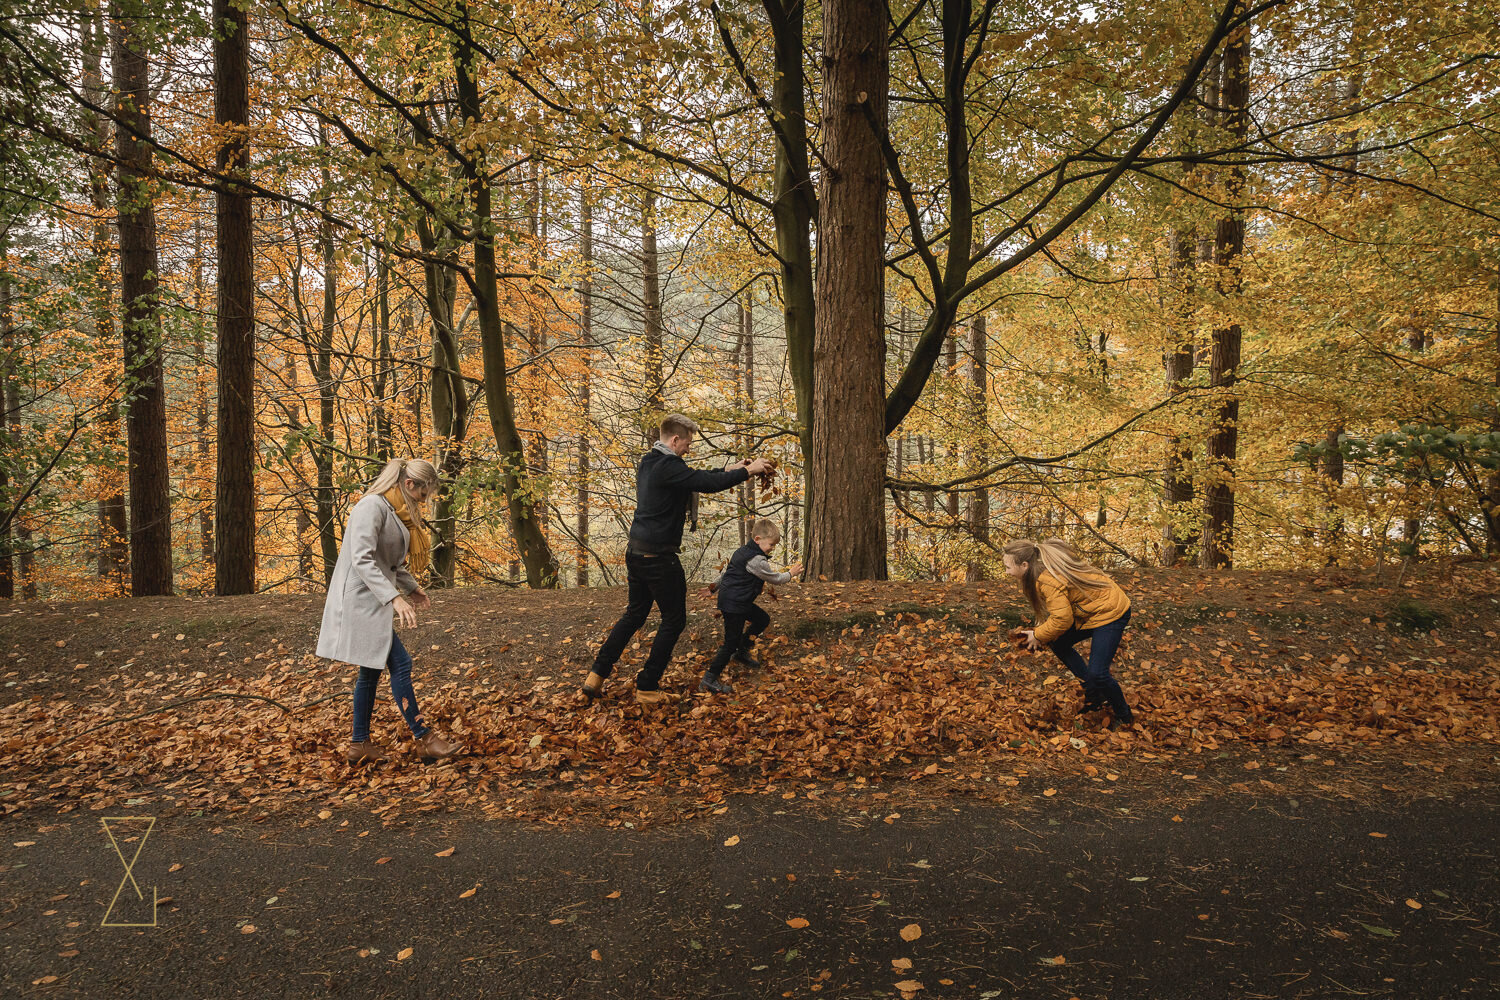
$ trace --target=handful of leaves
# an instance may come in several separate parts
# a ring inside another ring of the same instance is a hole
[[[1009,631],[1008,638],[1019,648],[1023,649],[1027,648],[1027,629],[1023,628],[1016,628]]]
[[[775,459],[767,459],[768,468],[754,477],[759,480],[759,484],[763,499],[773,496],[776,492],[774,481],[778,471],[778,467]]]

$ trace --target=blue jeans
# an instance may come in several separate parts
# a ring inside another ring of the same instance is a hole
[[[418,709],[411,679],[412,659],[393,630],[391,647],[387,661],[387,672],[393,698],[415,737],[420,738],[430,729],[418,717]],[[369,738],[370,721],[382,671],[360,666],[353,693],[353,722],[352,741],[356,743],[366,742]]]
[[[1107,702],[1117,720],[1128,722],[1133,718],[1119,685],[1110,672],[1111,665],[1132,613],[1128,610],[1119,619],[1092,629],[1071,628],[1048,646],[1081,682],[1087,699]],[[1086,663],[1073,646],[1087,639],[1091,641],[1089,658]]]

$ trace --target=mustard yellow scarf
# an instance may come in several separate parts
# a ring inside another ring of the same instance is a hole
[[[420,579],[428,567],[430,559],[430,540],[421,523],[414,518],[407,505],[405,497],[398,484],[382,494],[391,504],[400,519],[408,530],[410,540],[408,554],[408,566],[413,575]]]

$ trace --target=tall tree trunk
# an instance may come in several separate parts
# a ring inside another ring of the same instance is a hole
[[[646,346],[646,381],[647,407],[654,416],[659,416],[664,408],[663,344],[664,338],[663,317],[657,237],[656,200],[654,192],[647,190],[643,196],[642,223],[643,327]],[[654,429],[647,427],[648,435],[654,437]]]
[[[1175,397],[1186,393],[1195,367],[1195,349],[1190,296],[1195,283],[1194,267],[1195,235],[1191,227],[1172,230],[1169,251],[1171,257],[1167,291],[1172,306],[1168,310],[1174,342],[1163,355],[1168,397]],[[1184,511],[1193,500],[1194,490],[1192,478],[1185,470],[1192,457],[1192,446],[1189,438],[1174,431],[1168,435],[1166,450],[1166,468],[1163,485],[1166,522],[1163,531],[1162,565],[1174,567],[1183,559],[1189,538],[1182,530],[1181,521]]]
[[[215,594],[252,594],[256,588],[256,492],[254,478],[256,447],[255,410],[253,224],[252,196],[247,188],[227,185],[216,193],[218,270],[217,347],[217,419],[218,435],[214,545]],[[226,133],[215,158],[220,173],[249,178],[249,22],[245,0],[213,0],[214,28],[215,120]]]
[[[557,585],[558,565],[535,513],[541,499],[535,494],[522,440],[516,425],[505,360],[505,326],[500,315],[496,263],[493,236],[492,193],[483,169],[482,148],[461,164],[469,192],[474,237],[472,291],[480,324],[486,401],[502,470],[502,488],[507,500],[512,532],[527,574],[528,585],[534,588],[551,588]],[[478,85],[477,64],[479,57],[472,40],[467,0],[460,0],[456,10],[459,19],[456,34],[457,87],[461,117],[477,124],[484,120]]]
[[[123,312],[123,350],[127,393],[126,423],[129,472],[131,590],[134,597],[171,594],[173,586],[170,491],[158,284],[159,264],[151,180],[149,60],[148,45],[140,31],[140,20],[114,6],[111,10],[112,61],[115,75],[119,253]]]
[[[816,307],[811,232],[816,206],[809,165],[805,97],[806,83],[804,63],[804,0],[764,0],[772,31],[775,72],[771,100],[779,125],[774,164],[773,217],[776,236],[788,362],[796,403],[804,471],[803,496],[810,498],[815,490],[812,470],[813,400],[815,377],[814,355]]]
[[[533,468],[538,479],[545,482],[549,472],[549,457],[550,443],[545,432],[545,413],[549,390],[541,358],[548,346],[548,317],[539,295],[544,269],[544,249],[547,239],[546,182],[539,158],[532,158],[530,165],[526,211],[530,241],[529,265],[533,278],[532,295],[528,304],[528,345],[534,362],[530,373],[531,391],[525,394],[527,405],[527,420],[535,429],[531,435],[530,445]],[[544,536],[550,532],[550,513],[546,502],[539,502],[534,511]]]
[[[110,203],[108,154],[111,144],[110,125],[107,116],[86,110],[83,119],[93,146],[99,155],[89,158],[88,169],[90,202],[95,218],[91,236],[92,269],[97,281],[93,304],[94,337],[105,353],[112,353],[114,340],[112,238],[109,222]],[[107,594],[123,592],[129,553],[126,500],[119,471],[106,463],[99,471],[102,487],[96,506],[100,541],[96,561],[96,574],[108,584]],[[97,106],[104,106],[110,95],[102,76],[102,55],[109,36],[105,20],[91,11],[81,23],[84,92]],[[99,421],[100,438],[112,454],[120,442],[120,408],[113,396],[104,408]]]
[[[985,313],[979,312],[971,322],[971,405],[975,422],[975,435],[970,461],[976,471],[983,468],[988,457],[984,444],[987,425],[988,376],[987,369],[987,323]],[[968,507],[969,530],[976,547],[976,554],[969,562],[965,576],[968,583],[987,579],[984,556],[989,544],[989,497],[987,489],[981,487],[972,494]]]
[[[753,292],[747,289],[737,300],[739,372],[741,377],[737,380],[737,395],[743,394],[743,403],[739,407],[753,422],[755,411],[755,353]],[[743,544],[747,544],[752,538],[752,521],[757,515],[757,505],[754,482],[747,480],[742,486],[743,505],[745,516],[741,517]],[[737,451],[738,457],[746,457],[743,444]]]
[[[24,437],[20,415],[21,402],[16,368],[19,356],[15,333],[12,298],[12,280],[7,231],[0,230],[0,405],[5,411],[3,440],[6,452],[18,450]],[[29,531],[22,522],[19,509],[6,527],[4,537],[0,539],[0,598],[14,599],[18,563],[24,597],[34,597],[34,587],[26,558],[30,545]],[[0,462],[0,494],[7,502],[12,499],[4,464]]]
[[[959,340],[962,334],[959,327],[955,325],[951,330],[947,339],[946,351],[947,355],[947,373],[950,383],[956,380],[959,374]],[[946,498],[946,507],[950,518],[956,523],[959,516],[959,496],[957,492],[949,491]],[[961,459],[962,447],[957,441],[949,443],[945,450],[951,464],[951,468],[958,468]]]
[[[592,193],[585,182],[581,195],[581,247],[583,271],[579,293],[581,306],[580,327],[581,368],[579,396],[581,412],[577,459],[578,469],[575,566],[578,587],[589,586],[590,467],[591,387],[592,383],[593,343],[592,315],[593,307],[593,272],[594,258]]]
[[[1328,522],[1325,533],[1325,557],[1328,565],[1337,565],[1345,523],[1338,510],[1335,494],[1343,484],[1345,473],[1345,461],[1339,446],[1345,432],[1344,422],[1341,416],[1326,432],[1322,473],[1328,482],[1329,496]],[[1359,144],[1357,129],[1348,129],[1335,134],[1335,141],[1350,150],[1344,161],[1350,173],[1336,182],[1344,201],[1352,200],[1357,192],[1356,178],[1353,173],[1358,168]],[[1340,111],[1351,114],[1357,109],[1360,97],[1362,78],[1360,70],[1352,70],[1343,88]]]
[[[195,447],[198,460],[194,476],[195,483],[202,484],[195,492],[194,500],[198,505],[199,554],[206,569],[213,566],[215,561],[214,522],[216,508],[215,497],[223,494],[221,490],[210,491],[207,486],[216,426],[209,416],[211,368],[206,362],[207,329],[204,321],[206,292],[204,277],[202,237],[203,227],[194,224],[193,271],[193,298],[194,320],[193,328]]]
[[[1227,568],[1233,565],[1236,467],[1239,401],[1235,391],[1241,357],[1241,327],[1232,321],[1214,329],[1210,362],[1210,384],[1221,393],[1208,441],[1207,452],[1211,478],[1206,491],[1206,512],[1201,559],[1205,568]],[[1225,198],[1230,211],[1216,223],[1215,262],[1222,297],[1234,300],[1240,293],[1240,261],[1244,240],[1244,214],[1239,205],[1245,183],[1245,168],[1237,165],[1228,169]],[[1247,137],[1251,31],[1248,24],[1235,30],[1226,41],[1221,100],[1227,129],[1233,141],[1242,142]]]
[[[1406,339],[1408,349],[1415,353],[1425,350],[1427,343],[1426,319],[1424,315],[1414,311],[1411,318],[1412,324],[1408,330]],[[1403,520],[1403,541],[1409,546],[1410,558],[1415,559],[1419,557],[1419,546],[1421,527],[1421,519],[1417,517],[1408,517]]]
[[[825,0],[823,11],[825,68],[822,101],[825,168],[820,179],[820,260],[816,278],[816,324],[812,462],[815,490],[810,497],[809,569],[812,575],[837,580],[887,578],[884,485],[887,456],[885,436],[884,246],[886,211],[886,174],[881,144],[886,130],[888,78],[886,6],[869,0]]]
[[[744,451],[744,438],[742,417],[744,401],[743,388],[744,316],[743,303],[736,299],[734,345],[731,354],[730,369],[735,379],[732,402],[735,424],[732,447],[734,456],[742,456]],[[748,480],[736,487],[738,544],[742,546],[748,543],[751,537],[749,520],[752,504],[751,484]]]
[[[315,498],[319,539],[322,553],[325,583],[331,580],[338,556],[337,526],[335,521],[334,454],[334,434],[336,391],[332,369],[333,343],[337,317],[338,263],[332,225],[328,218],[332,186],[331,176],[325,160],[322,170],[324,210],[319,223],[319,240],[322,274],[322,307],[313,361],[313,373],[319,399],[319,440],[311,451],[317,478]],[[318,131],[319,146],[327,150],[327,136],[321,124]]]
[[[1500,554],[1500,469],[1495,469],[1488,478],[1485,517],[1488,535],[1487,540],[1487,552],[1492,557]],[[1496,267],[1497,295],[1496,304],[1495,339],[1496,354],[1493,384],[1497,390],[1496,402],[1490,406],[1490,430],[1492,434],[1500,434],[1500,267]]]
[[[434,434],[438,442],[438,463],[441,479],[433,520],[432,581],[435,587],[451,587],[455,584],[457,559],[456,516],[451,486],[464,467],[463,448],[467,433],[468,396],[460,374],[460,353],[454,322],[458,274],[453,268],[429,259],[424,266],[427,307],[432,323],[432,366],[429,395]],[[441,248],[427,220],[422,218],[417,225],[422,247],[429,258],[440,257],[451,259],[446,242]]]
[[[390,414],[385,402],[390,387],[392,367],[390,337],[390,270],[385,250],[376,248],[376,279],[378,319],[375,334],[375,352],[374,389],[375,401],[373,453],[381,466],[390,461],[392,450],[392,431]]]

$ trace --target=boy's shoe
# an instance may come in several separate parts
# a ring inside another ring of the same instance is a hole
[[[697,689],[702,692],[729,695],[734,693],[731,685],[718,676],[705,673],[701,679]]]
[[[583,694],[591,701],[602,696],[602,689],[606,679],[596,672],[591,671],[580,688]]]
[[[450,743],[434,730],[429,730],[425,735],[415,740],[417,753],[420,759],[427,763],[447,758],[455,754],[459,749],[458,745]]]
[[[658,689],[654,690],[643,690],[637,689],[635,693],[635,701],[639,704],[657,704],[677,700],[677,695]]]
[[[351,742],[348,747],[346,757],[349,764],[356,765],[366,762],[379,762],[385,759],[384,749],[371,740],[358,743]]]
[[[757,670],[762,667],[762,663],[754,658],[750,651],[748,644],[740,646],[732,656],[732,660],[742,665],[749,670]]]

